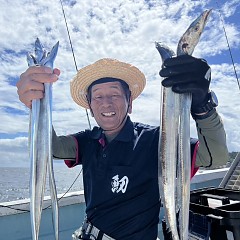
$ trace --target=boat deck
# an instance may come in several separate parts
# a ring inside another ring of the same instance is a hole
[[[0,204],[0,237],[4,236],[4,239],[11,240],[31,240],[31,228],[29,208],[29,199],[23,200],[1,203]],[[85,205],[83,191],[67,193],[59,202],[59,239],[62,240],[71,239],[72,234],[81,224],[84,218],[85,209]],[[191,190],[205,187],[218,186],[225,175],[228,169],[224,168],[225,169],[199,171],[191,182]],[[44,208],[48,209],[43,211],[40,229],[40,235],[39,240],[54,240],[54,236],[51,211],[48,207],[50,205],[50,201],[49,197],[45,197],[44,204]],[[162,234],[161,227],[159,224],[159,236],[162,240]],[[161,211],[160,218],[163,218],[163,211]],[[59,194],[58,198],[62,197]],[[15,210],[20,209],[22,210]]]

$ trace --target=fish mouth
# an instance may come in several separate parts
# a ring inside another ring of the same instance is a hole
[[[101,115],[105,117],[111,117],[116,115],[116,113],[114,112],[102,112]]]
[[[187,52],[187,48],[189,44],[187,43],[183,43],[182,45],[182,49],[186,54]]]
[[[204,21],[206,22],[207,21],[209,16],[212,11],[212,9],[208,10],[207,10],[203,13],[204,15]]]

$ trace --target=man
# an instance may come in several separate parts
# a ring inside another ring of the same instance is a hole
[[[79,105],[85,108],[89,108],[99,127],[95,127],[91,130],[87,130],[68,136],[58,136],[53,132],[53,153],[55,158],[66,159],[66,164],[71,167],[82,163],[83,169],[84,192],[86,203],[86,220],[81,228],[79,239],[155,240],[157,238],[160,204],[160,200],[158,184],[158,150],[159,128],[140,123],[133,123],[128,115],[132,113],[132,101],[138,97],[143,90],[146,82],[144,74],[134,66],[112,59],[103,59],[81,69],[71,83],[71,94],[74,101]],[[191,139],[192,176],[199,166],[212,167],[225,164],[228,157],[225,134],[222,122],[216,110],[209,91],[210,77],[210,68],[205,61],[189,56],[181,56],[166,60],[160,74],[164,79],[162,84],[179,93],[192,92],[192,115],[196,122],[199,140]],[[56,82],[60,71],[54,68],[53,74],[49,68],[39,67],[31,67],[21,75],[20,81],[17,83],[19,98],[26,106],[31,107],[31,100],[43,97],[43,82]]]

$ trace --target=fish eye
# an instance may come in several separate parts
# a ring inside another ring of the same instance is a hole
[[[198,31],[200,27],[199,24],[197,24],[194,29],[196,31]]]

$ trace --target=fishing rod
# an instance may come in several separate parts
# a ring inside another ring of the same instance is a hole
[[[66,29],[67,29],[68,36],[71,49],[72,53],[75,66],[77,73],[78,71],[78,69],[76,60],[74,52],[72,43],[70,34],[67,21],[66,18],[66,17],[63,5],[62,0],[60,0],[62,11],[64,17]],[[85,109],[88,122],[89,128],[91,131],[91,125],[88,112],[87,109]]]
[[[230,55],[230,56],[232,63],[234,71],[237,81],[239,89],[240,91],[240,85],[238,77],[235,66],[232,53],[228,39],[228,38],[225,27],[224,22],[222,15],[220,11],[220,7],[219,6],[218,1],[216,1],[217,9],[219,10],[217,10],[219,14],[220,19],[222,23],[225,36],[227,43],[228,48]]]

